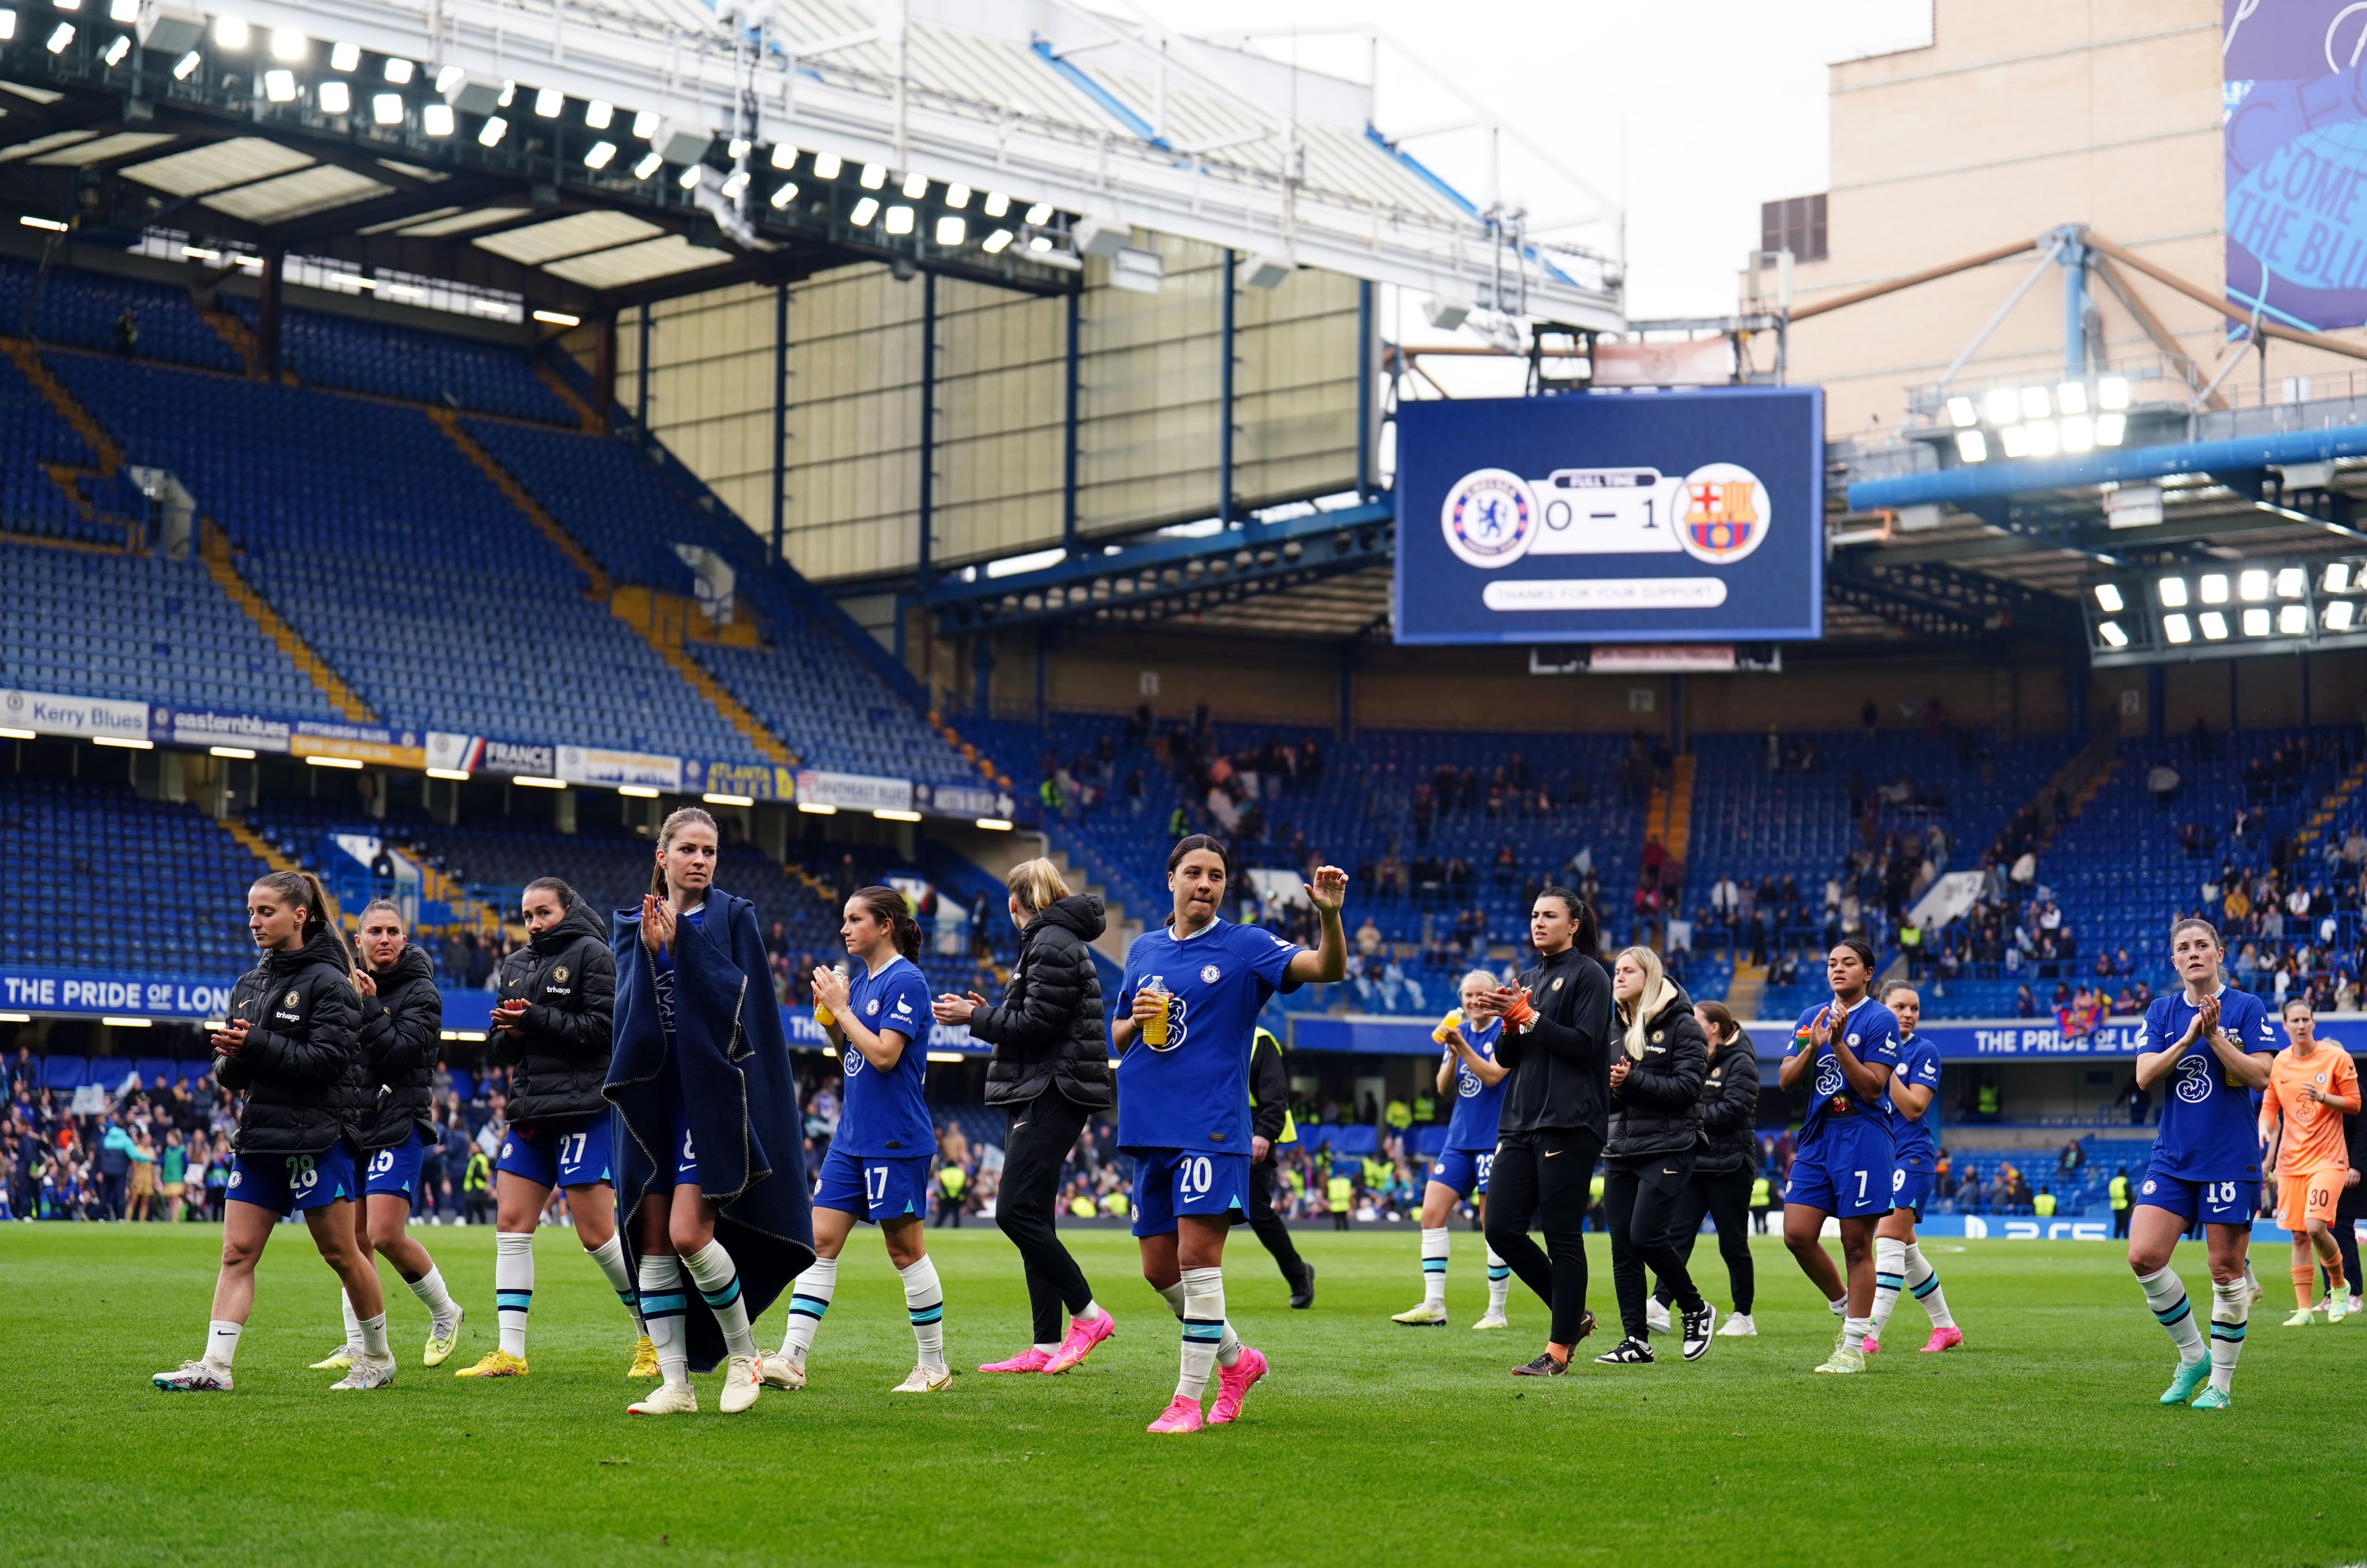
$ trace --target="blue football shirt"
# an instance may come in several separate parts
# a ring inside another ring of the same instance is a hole
[[[862,1157],[914,1157],[934,1153],[934,1128],[924,1101],[927,1042],[931,1015],[925,977],[913,963],[899,955],[878,970],[849,978],[848,1013],[875,1034],[894,1031],[909,1042],[894,1067],[883,1072],[874,1066],[850,1041],[843,1048],[844,1089],[842,1117],[832,1146]]]
[[[1297,988],[1285,978],[1288,964],[1303,948],[1254,925],[1237,925],[1219,919],[1189,938],[1178,939],[1169,927],[1147,931],[1131,945],[1116,1006],[1121,1018],[1130,1011],[1137,992],[1154,977],[1171,996],[1167,1045],[1151,1048],[1138,1035],[1117,1068],[1119,1146],[1129,1149],[1168,1148],[1209,1153],[1250,1153],[1249,1072],[1258,1012],[1275,991]]]
[[[2261,1172],[2259,1139],[2251,1090],[2232,1077],[2207,1043],[2199,1036],[2176,1064],[2167,1087],[2151,1168],[2156,1173],[2192,1181],[2259,1180]],[[2224,986],[2220,991],[2221,1028],[2246,1053],[2273,1053],[2278,1047],[2273,1025],[2259,998]],[[2198,1010],[2180,987],[2148,1006],[2140,1050],[2148,1053],[2169,1049],[2182,1036]]]
[[[666,1093],[664,1101],[670,1112],[680,1108],[680,1072],[678,1059],[674,1048],[676,1027],[675,992],[676,976],[673,942],[662,946],[652,958],[653,995],[661,1028],[667,1046],[664,1068]],[[705,904],[696,909],[677,916],[677,941],[680,926],[686,924],[703,931]]]
[[[1894,1138],[1896,1160],[1899,1165],[1920,1170],[1929,1168],[1936,1152],[1935,1128],[1941,1066],[1938,1049],[1930,1038],[1917,1033],[1901,1039],[1891,1084],[1932,1090],[1932,1097],[1920,1116],[1909,1118],[1885,1096]]]
[[[1490,1086],[1484,1082],[1447,1047],[1442,1058],[1455,1062],[1455,1100],[1448,1125],[1445,1146],[1455,1150],[1471,1151],[1493,1149],[1498,1143],[1501,1104],[1509,1075]],[[1492,1017],[1480,1023],[1466,1019],[1460,1032],[1475,1055],[1492,1063],[1503,1021]]]
[[[1886,1096],[1881,1101],[1868,1100],[1850,1088],[1829,1038],[1825,1045],[1814,1048],[1811,1100],[1803,1121],[1799,1140],[1804,1144],[1820,1131],[1838,1100],[1845,1105],[1851,1114],[1868,1117],[1887,1129],[1890,1122]],[[1889,1066],[1895,1074],[1899,1065],[1899,1033],[1895,1015],[1869,995],[1834,1023],[1830,1039],[1844,1040],[1862,1063]],[[1802,1013],[1795,1027],[1795,1039],[1810,1027],[1821,1008],[1810,1008]]]

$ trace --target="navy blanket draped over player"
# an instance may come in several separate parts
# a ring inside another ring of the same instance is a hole
[[[700,1190],[719,1207],[716,1235],[733,1258],[753,1320],[813,1260],[810,1205],[797,1091],[753,905],[719,889],[708,895],[703,921],[678,920],[674,949],[675,1060],[668,1064],[666,1035],[660,1023],[652,959],[641,943],[640,910],[619,911],[612,942],[617,959],[614,1050],[606,1090],[629,1134],[617,1147],[620,1218],[635,1213],[653,1178],[652,1151],[669,1148],[674,1124],[674,1084],[697,1150]],[[710,1371],[726,1355],[720,1328],[696,1292],[688,1292],[689,1359],[693,1371]],[[638,1270],[640,1228],[627,1220],[618,1229]]]

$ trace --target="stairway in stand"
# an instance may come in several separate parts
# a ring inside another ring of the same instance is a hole
[[[355,723],[375,723],[378,717],[368,705],[279,615],[248,585],[235,569],[229,536],[210,520],[199,520],[199,554],[211,576],[228,597],[298,666],[344,717]]]

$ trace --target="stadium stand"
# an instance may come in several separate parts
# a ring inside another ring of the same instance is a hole
[[[635,448],[622,441],[470,419],[466,430],[567,529],[615,580],[685,596],[696,595],[696,576],[675,547],[713,551],[733,569],[736,598],[743,598],[771,646],[763,649],[695,640],[685,649],[810,767],[935,783],[977,783],[980,775],[883,679],[795,604],[772,579],[746,527],[713,520]]]
[[[302,383],[349,389],[407,400],[445,404],[473,412],[549,423],[574,423],[574,412],[543,382],[518,351],[455,336],[300,309],[289,309],[281,322],[281,354],[287,367]],[[229,309],[252,330],[259,324],[255,301],[229,299]]]
[[[0,683],[33,690],[319,718],[338,716],[320,690],[227,598],[201,563],[143,556],[61,550],[0,542],[0,574],[8,583],[12,604],[26,607],[0,621]]]
[[[260,382],[211,378],[113,359],[53,355],[59,377],[119,437],[133,458],[175,471],[240,549],[240,573],[386,721],[397,726],[619,747],[684,756],[753,761],[749,742],[629,627],[585,595],[585,579],[421,412]]]
[[[21,260],[0,258],[0,332],[51,344],[108,353],[119,351],[119,324],[128,315],[137,336],[133,350],[141,357],[242,374],[244,362],[207,321],[184,288],[142,280],[58,267],[42,276],[40,268]]]
[[[128,785],[0,775],[0,855],[10,867],[55,866],[56,874],[0,877],[0,960],[13,965],[136,973],[156,977],[222,986],[254,964],[243,912],[247,887],[266,867],[196,807],[142,799]],[[58,877],[70,877],[75,893],[69,899],[58,897]],[[115,918],[92,919],[94,908],[117,911]]]

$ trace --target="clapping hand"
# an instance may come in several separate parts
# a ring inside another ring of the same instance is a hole
[[[215,1032],[212,1043],[215,1055],[226,1057],[235,1056],[246,1040],[251,1025],[249,1020],[234,1019],[228,1021],[222,1029]]]
[[[933,1015],[937,1022],[948,1025],[967,1024],[973,1013],[988,1006],[984,998],[973,990],[964,998],[948,993],[939,996],[932,1005]]]
[[[1609,1076],[1609,1087],[1614,1093],[1620,1091],[1629,1073],[1631,1061],[1623,1054],[1613,1062]]]
[[[641,939],[644,946],[653,953],[662,952],[674,942],[676,923],[674,913],[667,903],[654,895],[644,895],[642,906]]]

